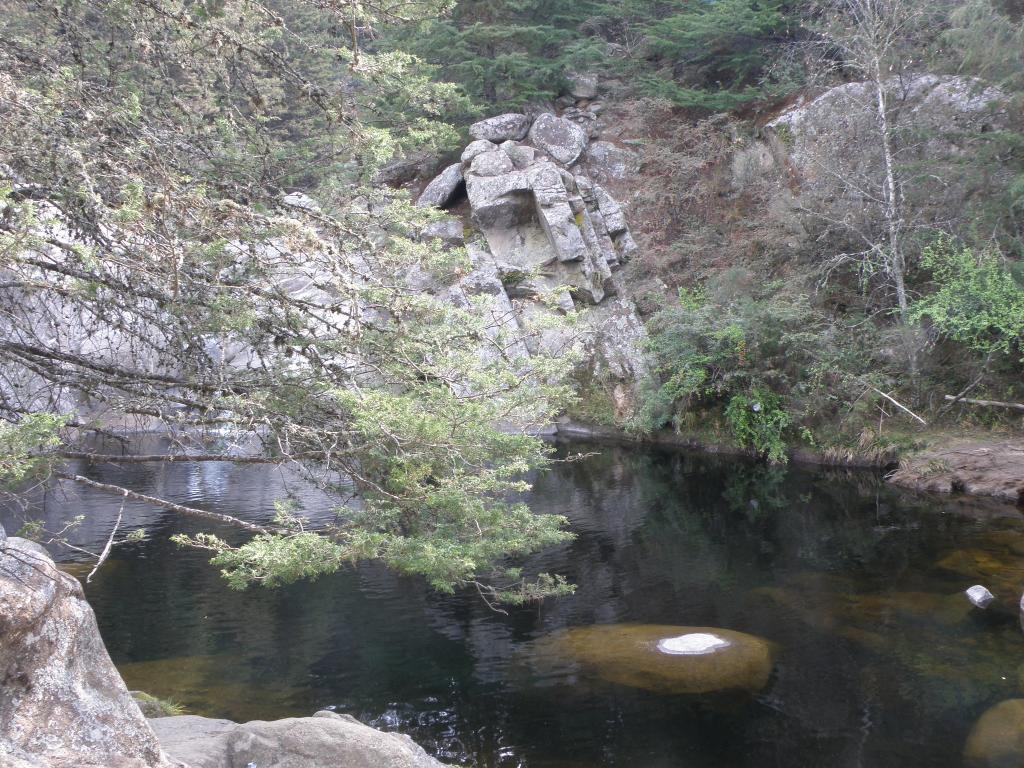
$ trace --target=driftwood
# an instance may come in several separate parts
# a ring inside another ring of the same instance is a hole
[[[945,400],[956,402],[961,402],[973,405],[988,407],[999,407],[1008,408],[1021,411],[1024,411],[1024,404],[1008,402],[956,397],[952,395],[944,395]]]
[[[874,387],[869,385],[869,388],[911,416],[923,425],[927,426],[927,422],[908,408],[900,403],[891,396]]]

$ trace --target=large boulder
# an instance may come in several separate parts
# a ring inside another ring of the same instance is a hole
[[[484,153],[494,151],[495,144],[486,140],[475,140],[466,146],[460,157],[461,163],[464,170],[469,167],[474,158]]]
[[[773,649],[768,641],[745,633],[718,628],[659,625],[612,624],[581,627],[559,633],[539,643],[543,653],[555,653],[576,662],[602,679],[618,684],[669,694],[699,694],[742,691],[757,692],[767,684],[773,668]]]
[[[535,120],[529,131],[529,140],[533,146],[545,152],[555,160],[564,165],[570,165],[577,160],[587,146],[588,138],[586,132],[573,122],[545,112]]]
[[[577,99],[592,99],[597,97],[599,80],[597,75],[592,73],[570,73],[566,78],[569,83],[570,94]]]
[[[153,720],[152,725],[168,753],[194,768],[365,768],[443,768],[443,764],[432,758],[407,736],[382,732],[360,723],[352,717],[324,711],[311,717],[242,723],[191,716],[170,717]]]
[[[1011,699],[1002,702],[987,710],[974,725],[968,737],[965,748],[965,762],[968,768],[1020,768],[1024,763],[1024,699]]]
[[[447,167],[430,182],[424,189],[417,200],[416,205],[420,207],[442,207],[450,201],[455,194],[463,180],[462,168],[461,163],[455,163]]]
[[[808,241],[820,244],[816,238],[841,236],[859,245],[864,232],[880,231],[884,225],[885,160],[876,111],[877,90],[871,82],[850,82],[826,90],[814,98],[798,102],[766,126],[771,151],[752,151],[738,159],[735,185],[748,188],[763,173],[784,173],[787,192],[779,200],[790,209],[780,213],[780,221],[795,216],[807,231]],[[915,227],[924,228],[959,219],[976,194],[977,179],[963,172],[963,157],[979,151],[987,139],[983,134],[1013,124],[1005,94],[974,79],[947,75],[895,76],[883,84],[898,164],[899,183],[909,205],[915,212]],[[1011,182],[1008,169],[985,180],[995,188]],[[836,251],[847,246],[845,240],[829,243]]]
[[[582,162],[590,175],[598,182],[621,181],[637,170],[639,164],[637,152],[608,141],[593,141],[587,147]]]
[[[473,217],[480,226],[512,227],[529,218],[533,209],[530,181],[524,172],[514,172],[495,176],[479,176],[475,174],[468,174],[466,178],[466,187]]]
[[[469,128],[469,135],[476,140],[484,140],[499,143],[509,140],[519,141],[525,138],[530,128],[530,119],[525,115],[517,113],[508,113],[478,121]]]
[[[23,539],[12,537],[0,540],[0,765],[23,765],[44,768],[166,768],[173,765],[164,755],[156,738],[113,665],[101,639],[92,610],[87,603],[78,580],[58,570],[43,548]]]
[[[492,151],[484,152],[477,155],[472,159],[469,172],[478,176],[496,176],[512,172],[515,168],[512,161],[506,153],[498,148]]]

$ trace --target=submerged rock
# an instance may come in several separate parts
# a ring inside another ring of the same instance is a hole
[[[152,721],[152,725],[169,754],[195,768],[369,768],[443,768],[443,764],[432,758],[407,736],[382,732],[363,724],[350,716],[324,711],[310,717],[242,723],[194,716],[167,717]]]
[[[1024,699],[1011,699],[1002,702],[987,710],[979,719],[971,730],[966,743],[964,755],[968,768],[1020,768],[1024,763]]]
[[[699,694],[730,691],[758,691],[766,685],[772,672],[773,656],[771,644],[762,638],[728,629],[663,625],[639,625],[625,624],[582,627],[561,632],[542,641],[542,652],[554,653],[577,662],[606,681],[666,694]]]
[[[41,546],[12,536],[0,544],[0,765],[40,766],[164,768],[171,765],[161,751],[160,745],[110,660],[78,580],[58,570]]]

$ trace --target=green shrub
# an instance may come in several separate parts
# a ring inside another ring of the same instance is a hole
[[[1024,353],[1024,287],[1017,281],[1001,254],[993,250],[979,251],[958,245],[946,237],[925,250],[921,260],[922,265],[933,274],[936,291],[919,300],[911,308],[911,318],[917,321],[927,316],[942,335],[963,344],[974,352],[985,355],[1006,355]]]
[[[678,427],[682,414],[690,410],[720,407],[736,395],[756,391],[790,393],[796,413],[803,409],[799,399],[807,396],[812,386],[828,386],[817,378],[817,362],[828,357],[832,340],[826,320],[812,308],[805,296],[784,296],[778,283],[764,283],[742,270],[729,270],[705,288],[681,291],[679,300],[655,314],[648,324],[648,349],[654,361],[652,378],[642,388],[640,408],[632,426],[641,431],[655,430],[669,424]]]
[[[787,461],[785,433],[793,424],[792,418],[781,405],[781,398],[771,392],[761,389],[755,389],[750,392],[735,395],[731,398],[725,411],[725,417],[734,436],[741,445],[753,449],[773,463],[783,463]]]

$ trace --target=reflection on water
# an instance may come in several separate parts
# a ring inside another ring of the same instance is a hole
[[[171,533],[197,530],[196,523],[136,503],[125,506],[126,520],[150,531],[147,541],[122,548],[86,589],[111,653],[131,687],[174,699],[196,714],[244,719],[302,715],[329,706],[381,727],[405,730],[441,759],[486,767],[619,766],[709,768],[960,767],[963,745],[972,724],[988,706],[1024,694],[1024,638],[1013,614],[1024,580],[1024,521],[1019,510],[976,500],[919,499],[885,487],[873,474],[786,470],[653,450],[610,447],[585,460],[563,464],[539,478],[529,500],[539,510],[567,514],[579,536],[573,541],[533,559],[530,568],[563,572],[580,585],[576,596],[498,616],[472,595],[440,596],[374,565],[274,591],[230,592],[199,552],[179,551],[167,541]],[[729,706],[617,684],[582,666],[537,664],[546,637],[571,627],[621,622],[726,628],[766,638],[776,652],[772,676],[761,692]],[[87,469],[98,478],[249,518],[269,517],[274,500],[296,490],[295,480],[265,466],[178,465]],[[47,499],[46,513],[51,529],[75,514],[88,514],[88,523],[76,533],[80,546],[100,548],[121,503],[105,496],[79,492]],[[985,620],[972,613],[960,592],[978,581],[994,591],[1006,613]],[[330,515],[329,500],[306,496],[314,518]]]

